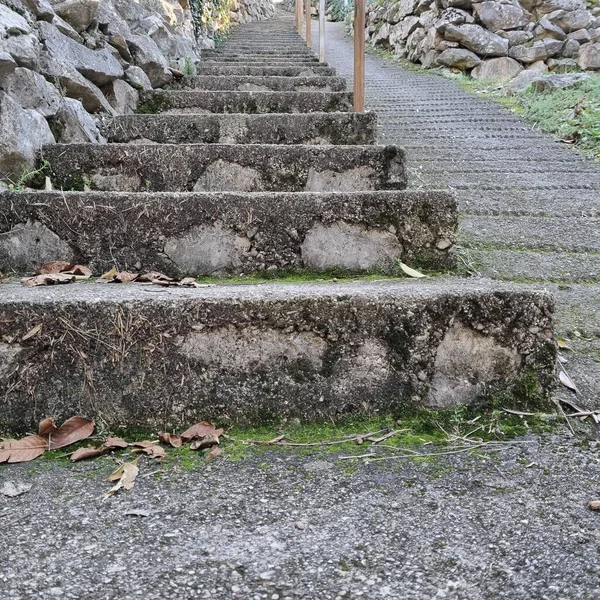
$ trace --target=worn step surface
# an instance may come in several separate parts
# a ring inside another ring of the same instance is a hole
[[[153,193],[59,192],[11,193],[0,195],[0,213],[6,216],[0,226],[0,271],[32,272],[42,263],[58,259],[89,266],[97,273],[104,273],[114,265],[121,271],[161,271],[173,276],[288,271],[302,269],[320,270],[398,272],[398,260],[412,264],[420,262],[432,268],[445,269],[454,266],[455,260],[452,250],[457,228],[456,204],[452,196],[444,192],[391,191],[387,192],[320,193]]]
[[[34,427],[44,416],[53,415],[60,421],[73,414],[96,414],[100,408],[104,422],[110,425],[158,427],[167,431],[203,419],[227,422],[261,422],[293,418],[305,420],[334,419],[351,414],[385,414],[409,403],[442,408],[481,397],[485,389],[511,387],[526,371],[538,378],[541,395],[547,395],[552,387],[555,355],[551,309],[553,302],[548,294],[486,282],[441,280],[426,283],[405,281],[373,283],[218,286],[196,289],[161,288],[131,284],[75,284],[43,290],[1,283],[0,322],[4,341],[0,343],[5,376],[0,381],[0,423],[21,430]],[[41,323],[40,333],[23,341],[25,334]]]
[[[153,90],[141,93],[137,112],[155,113],[162,112],[181,113],[185,112],[198,113],[204,112],[215,113],[291,113],[314,112],[347,112],[352,110],[353,92],[334,92],[314,91],[292,92],[262,91],[187,91]]]
[[[402,189],[407,186],[403,150],[393,146],[337,146],[230,144],[115,144],[102,145],[84,144],[56,144],[44,147],[44,159],[49,162],[49,173],[55,188],[67,190],[83,190],[86,185],[96,190],[149,191],[345,191],[388,189]]]
[[[298,77],[323,76],[335,76],[336,72],[334,68],[314,65],[291,66],[255,66],[223,64],[216,64],[208,65],[203,62],[197,68],[197,72],[199,76],[223,76],[227,75],[236,76],[275,76]]]
[[[167,114],[147,115],[129,115],[115,118],[106,122],[103,132],[109,142],[118,143],[141,141],[150,141],[160,143],[282,144],[326,144],[361,145],[374,144],[376,136],[376,115],[372,113],[344,113],[242,114],[183,114],[175,116]]]
[[[199,90],[217,90],[226,91],[230,90],[247,91],[345,91],[347,87],[345,78],[336,77],[300,77],[278,76],[238,76],[228,75],[226,76],[198,76],[184,81],[185,88],[193,88]]]

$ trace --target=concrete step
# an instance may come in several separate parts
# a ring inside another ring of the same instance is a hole
[[[346,79],[338,77],[299,77],[277,76],[199,76],[184,80],[178,89],[192,88],[202,90],[272,91],[345,91],[347,87]]]
[[[274,76],[297,77],[324,76],[335,76],[336,72],[335,68],[312,65],[292,66],[253,66],[229,64],[216,64],[208,65],[202,62],[197,68],[197,72],[199,76]]]
[[[376,131],[376,117],[374,113],[347,113],[246,114],[183,114],[131,115],[116,117],[107,121],[104,128],[104,134],[110,142],[117,143],[135,142],[180,143],[261,144],[369,145],[375,143]]]
[[[206,63],[230,63],[253,64],[251,63],[292,65],[297,64],[315,64],[324,66],[328,66],[327,63],[320,63],[318,58],[310,55],[302,56],[289,56],[254,54],[225,54],[223,55],[215,55],[208,58]]]
[[[387,191],[383,192],[313,193],[130,193],[104,192],[40,192],[7,192],[0,195],[0,272],[31,273],[44,262],[60,260],[89,265],[98,276],[116,265],[119,270],[157,270],[176,277],[269,272],[274,273],[307,269],[358,273],[368,271],[397,273],[399,260],[409,264],[442,270],[456,266],[452,247],[458,223],[455,200],[446,192]]]
[[[96,190],[129,191],[346,191],[400,189],[407,187],[403,151],[395,146],[349,146],[190,144],[114,144],[104,145],[82,144],[56,144],[43,147],[43,158],[50,163],[49,174],[56,189],[83,190],[86,185]]]
[[[197,289],[166,288],[136,284],[109,285],[78,283],[43,289],[1,283],[0,322],[4,377],[0,378],[0,420],[7,429],[31,430],[48,414],[60,421],[74,414],[100,417],[107,426],[149,427],[168,431],[204,419],[225,423],[262,423],[296,418],[306,421],[338,419],[348,415],[398,413],[403,407],[419,405],[447,408],[481,399],[485,392],[509,388],[513,393],[502,406],[518,406],[518,389],[534,389],[546,402],[553,385],[556,351],[553,338],[552,298],[547,294],[508,284],[446,280],[418,282],[404,280],[395,282],[298,284],[222,285]],[[24,340],[25,335],[41,323],[39,333]]]
[[[299,113],[326,112],[346,112],[352,110],[353,98],[352,92],[333,92],[313,91],[295,92],[207,91],[185,91],[153,90],[140,93],[139,113],[157,113],[161,112],[184,113]]]
[[[209,58],[236,55],[238,56],[252,55],[286,57],[294,57],[298,56],[302,58],[308,57],[315,58],[315,54],[306,45],[298,44],[295,48],[288,45],[279,48],[273,49],[273,43],[269,46],[262,46],[258,47],[250,45],[237,45],[239,46],[228,45],[223,48],[218,49],[202,50],[202,58]]]

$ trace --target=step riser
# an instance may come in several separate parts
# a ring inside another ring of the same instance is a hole
[[[304,58],[299,56],[284,57],[271,55],[250,54],[246,55],[233,55],[213,56],[207,59],[205,63],[220,63],[218,64],[228,63],[253,64],[251,63],[293,65],[296,64],[313,64],[327,66],[327,63],[320,63],[317,57],[308,57]]]
[[[315,59],[314,53],[305,46],[303,47],[299,46],[297,49],[279,50],[270,50],[262,46],[255,47],[249,46],[231,46],[225,50],[203,51],[201,55],[205,58],[228,56],[235,55],[233,56],[255,55],[285,57],[294,57],[298,56],[302,58],[308,58]]]
[[[378,293],[376,284],[362,287],[338,284],[334,291],[328,286],[246,286],[157,292],[157,287],[136,290],[130,285],[76,284],[53,289],[52,300],[35,290],[11,286],[0,302],[0,322],[5,342],[0,342],[5,376],[0,379],[0,424],[15,430],[34,429],[42,418],[52,415],[60,421],[74,414],[101,416],[104,424],[173,430],[205,418],[219,422],[258,423],[295,417],[306,421],[338,419],[346,415],[395,413],[406,405],[452,406],[477,399],[486,385],[504,387],[535,367],[547,395],[553,379],[555,351],[552,335],[552,302],[548,295],[514,291],[498,293],[464,287],[462,291],[398,284],[393,294],[389,284]],[[41,322],[41,332],[23,342],[18,341]],[[468,373],[479,372],[478,385],[469,384]]]
[[[252,114],[270,113],[348,112],[352,110],[353,92],[328,92],[316,91],[294,92],[249,92],[189,91],[176,91],[154,90],[140,94],[140,102],[138,106],[138,113],[158,113],[162,112],[179,113],[244,113]]]
[[[413,265],[417,259],[439,270],[456,266],[451,244],[455,241],[458,220],[455,201],[448,193],[414,191],[337,194],[127,194],[60,192],[14,193],[0,194],[0,212],[5,216],[0,228],[0,272],[31,273],[44,262],[59,260],[88,264],[98,276],[116,265],[119,270],[159,271],[176,277],[300,270],[337,270],[358,273],[366,271],[398,272],[397,260]]]
[[[310,66],[297,67],[259,66],[252,67],[231,65],[209,66],[203,64],[197,68],[198,75],[203,76],[283,76],[287,77],[334,76],[336,75],[336,70],[330,67]]]
[[[245,91],[331,91],[335,92],[347,90],[347,84],[345,78],[333,77],[264,77],[242,76],[224,76],[218,77],[200,76],[184,81],[180,88],[193,88],[198,90]]]
[[[120,143],[135,141],[150,141],[160,143],[210,143],[233,144],[294,144],[369,145],[375,143],[376,133],[376,119],[374,113],[312,113],[308,114],[260,114],[164,115],[133,115],[114,118],[107,123],[103,132],[109,142]]]
[[[57,144],[44,147],[43,156],[50,164],[51,179],[56,189],[79,190],[88,182],[92,189],[120,191],[322,191],[345,191],[399,189],[406,187],[406,177],[403,151],[392,146],[324,146],[246,145],[133,145],[127,144],[95,145],[77,144],[63,145]]]

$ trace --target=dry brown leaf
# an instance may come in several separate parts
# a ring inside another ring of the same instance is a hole
[[[83,278],[88,279],[92,277],[92,271],[87,266],[83,265],[73,265],[71,269],[61,271],[62,273],[69,274],[73,275],[79,278]]]
[[[105,494],[105,499],[117,493],[121,489],[130,490],[134,486],[135,480],[139,472],[139,469],[137,465],[140,456],[130,463],[125,463],[110,475],[107,480],[112,482],[116,481],[117,483]]]
[[[0,450],[0,463],[11,463],[28,462],[44,454],[48,447],[47,441],[44,438],[37,435],[31,435],[19,440],[9,439],[3,441]]]
[[[591,500],[588,504],[588,508],[595,511],[600,511],[600,500],[596,499],[598,500]]]
[[[178,282],[178,285],[184,287],[194,287],[198,286],[198,284],[194,278],[192,277],[185,277]]]
[[[58,427],[56,425],[54,417],[48,417],[40,422],[38,430],[38,434],[43,437],[47,437],[49,435],[54,435],[58,431]]]
[[[64,422],[58,430],[48,436],[49,449],[52,450],[64,447],[72,444],[88,437],[94,432],[94,422],[93,420],[75,416]]]
[[[38,334],[42,329],[43,323],[40,323],[34,327],[25,334],[21,339],[22,342],[32,338]]]
[[[28,287],[47,286],[61,284],[68,284],[76,281],[76,276],[64,274],[44,274],[21,279],[21,284]]]
[[[216,446],[212,448],[212,449],[207,455],[205,460],[207,461],[205,462],[209,462],[216,458],[222,454],[222,451],[220,447]]]
[[[106,442],[104,442],[100,447],[93,447],[91,446],[79,449],[71,455],[71,461],[75,462],[99,456],[113,449],[120,449],[128,447],[128,443],[121,438],[116,438],[109,436]]]
[[[216,429],[212,423],[206,422],[202,422],[198,423],[189,428],[181,434],[180,434],[183,441],[189,441],[197,438],[201,438],[215,433]]]
[[[115,275],[115,281],[118,281],[122,283],[129,283],[135,281],[138,275],[133,273],[127,272],[120,272]]]
[[[146,441],[135,442],[132,444],[134,448],[133,451],[135,453],[144,453],[152,458],[161,458],[167,455],[165,451],[166,450],[154,442],[145,440]]]
[[[149,282],[156,283],[163,282],[167,283],[173,281],[173,279],[159,272],[152,271],[147,273],[139,275],[135,281],[142,282]]]
[[[572,351],[572,349],[565,340],[561,339],[558,339],[557,342],[558,347],[561,349],[568,351]]]
[[[173,447],[178,448],[182,446],[183,441],[180,435],[163,432],[160,432],[158,435],[160,442],[171,445]]]
[[[56,274],[66,272],[70,270],[76,266],[72,263],[65,261],[50,261],[42,264],[40,268],[35,271],[35,275],[52,274]]]
[[[219,434],[216,433],[220,431],[222,434],[222,430],[218,430],[214,434],[208,435],[200,439],[195,439],[191,442],[190,447],[191,450],[199,450],[207,448],[212,447],[219,444]]]

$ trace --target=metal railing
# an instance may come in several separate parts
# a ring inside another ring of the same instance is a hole
[[[364,112],[365,94],[365,31],[366,23],[365,0],[355,0],[354,19],[354,112]],[[296,0],[295,21],[296,28],[299,34],[304,37],[308,46],[312,47],[311,14],[311,0]],[[325,62],[325,15],[326,9],[325,0],[319,0],[319,62]]]

